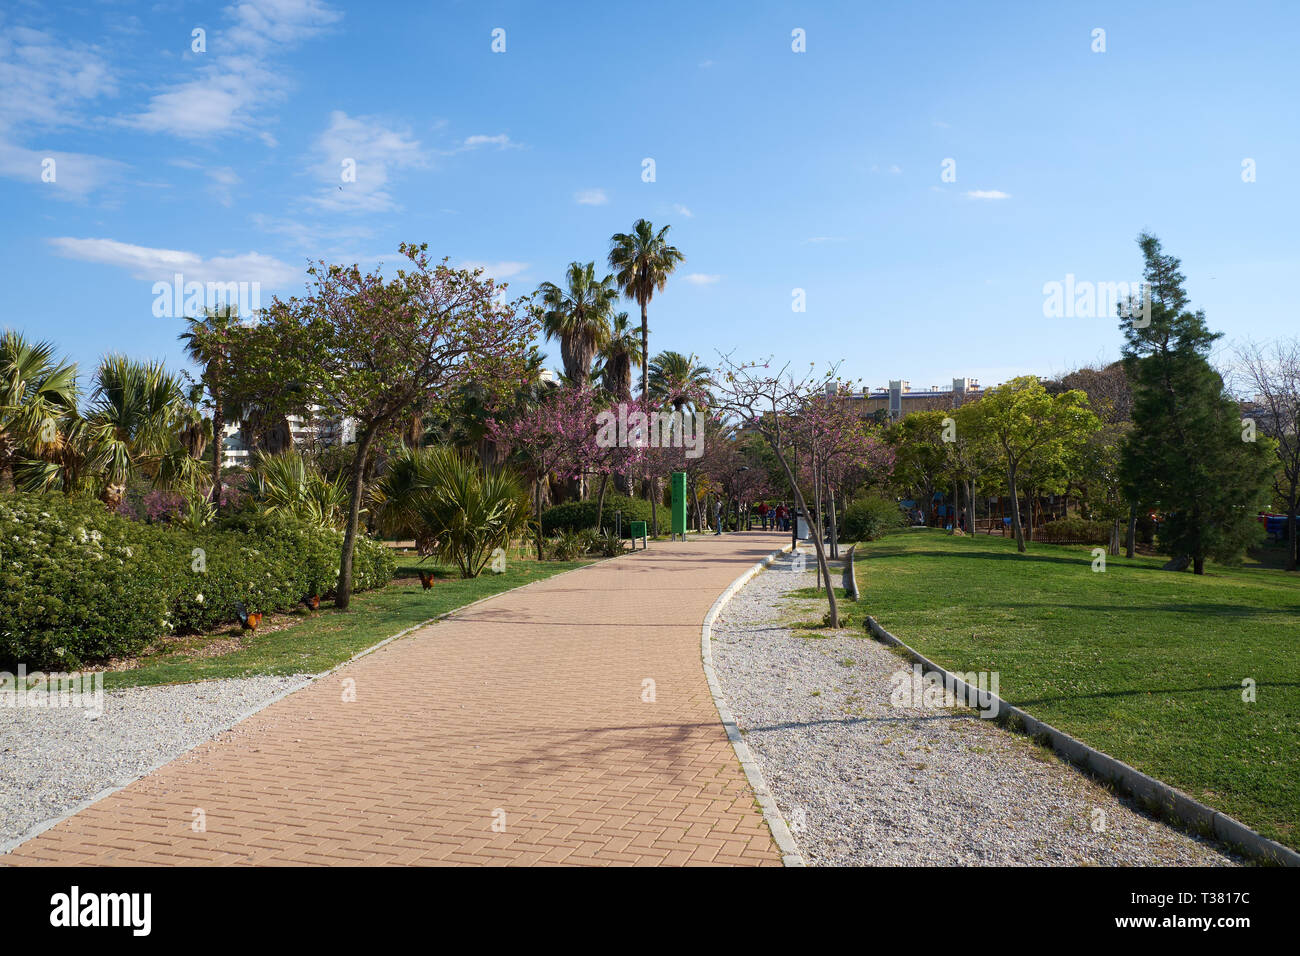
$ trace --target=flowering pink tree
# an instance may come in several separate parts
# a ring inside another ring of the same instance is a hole
[[[538,560],[542,560],[541,500],[542,484],[552,472],[563,478],[575,478],[609,460],[604,449],[597,444],[595,419],[596,415],[595,394],[589,387],[557,389],[541,401],[504,422],[491,417],[487,423],[487,433],[490,439],[528,462],[535,475],[534,509],[536,520],[536,543]]]
[[[471,384],[490,395],[507,390],[525,374],[527,347],[538,325],[522,301],[506,302],[500,286],[477,270],[456,269],[429,262],[426,245],[401,244],[400,251],[407,261],[391,280],[377,271],[363,273],[359,267],[317,264],[308,270],[311,282],[306,299],[273,300],[248,344],[254,359],[243,372],[299,384],[299,399],[356,421],[355,455],[351,465],[350,498],[336,594],[336,606],[345,610],[350,602],[354,543],[357,532],[369,455],[381,436]]]

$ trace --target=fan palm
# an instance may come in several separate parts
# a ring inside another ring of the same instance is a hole
[[[120,355],[109,355],[102,360],[95,374],[95,385],[87,415],[90,469],[100,477],[101,498],[110,510],[115,510],[124,496],[128,481],[142,471],[151,471],[155,477],[161,460],[173,450],[176,442],[175,428],[183,419],[187,404],[180,380],[157,362],[137,362]]]
[[[617,400],[628,401],[631,397],[632,370],[641,366],[640,346],[637,332],[630,322],[628,313],[620,312],[612,319],[609,339],[599,353],[601,364],[599,372],[603,388]]]
[[[401,448],[380,484],[381,526],[390,534],[414,536],[421,554],[457,565],[463,578],[475,578],[485,567],[495,549],[506,547],[511,539],[526,529],[530,513],[527,489],[515,473],[505,468],[483,467],[471,457],[447,447],[433,446],[420,449]]]
[[[11,472],[20,454],[33,454],[45,458],[60,445],[59,419],[75,413],[77,401],[76,364],[56,361],[54,346],[47,342],[32,342],[16,331],[6,329],[0,337],[0,474]]]
[[[546,339],[559,339],[565,373],[579,388],[586,384],[593,358],[609,337],[609,318],[618,295],[612,274],[597,280],[594,261],[583,265],[577,261],[570,263],[566,275],[566,288],[562,289],[546,281],[537,288],[541,299],[539,310]]]
[[[193,317],[187,318],[188,328],[178,336],[184,344],[187,356],[202,369],[201,382],[208,393],[212,404],[212,493],[214,502],[218,500],[224,441],[226,403],[225,388],[225,372],[229,356],[231,331],[238,327],[238,312],[233,306],[227,305],[216,309],[208,309],[202,318]]]
[[[638,303],[641,313],[642,395],[648,395],[648,305],[655,293],[663,289],[669,276],[684,259],[682,252],[667,243],[668,225],[656,232],[648,220],[638,219],[630,234],[616,233],[612,238],[608,260],[610,267],[616,269],[616,282],[625,295]]]
[[[278,454],[259,452],[254,456],[250,473],[246,476],[244,491],[250,495],[263,513],[293,515],[322,527],[342,528],[348,502],[348,490],[341,476],[331,482],[298,451],[292,450]]]
[[[696,363],[694,354],[690,357],[674,351],[665,351],[658,354],[651,363],[649,372],[650,394],[657,404],[671,404],[676,412],[688,405],[694,406],[702,403],[701,397],[713,383],[711,368]]]

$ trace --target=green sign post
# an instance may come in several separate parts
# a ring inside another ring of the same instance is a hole
[[[671,481],[672,535],[675,539],[679,534],[684,542],[686,531],[686,480],[687,476],[685,472],[673,472]]]

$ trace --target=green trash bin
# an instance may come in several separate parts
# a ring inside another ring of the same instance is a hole
[[[635,540],[641,537],[643,544],[643,548],[648,546],[647,533],[647,521],[629,521],[629,536],[632,538],[633,550],[635,550]]]

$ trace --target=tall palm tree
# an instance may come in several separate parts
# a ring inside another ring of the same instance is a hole
[[[656,232],[648,219],[638,219],[630,234],[616,233],[612,238],[608,260],[610,267],[616,270],[616,282],[625,295],[639,303],[641,317],[642,395],[648,397],[648,305],[657,291],[662,291],[669,276],[684,259],[683,253],[667,243],[668,225]]]
[[[612,319],[609,339],[599,353],[601,364],[599,372],[603,388],[617,400],[628,401],[631,397],[632,370],[641,366],[640,346],[637,331],[631,325],[628,312],[620,312]]]
[[[77,409],[77,365],[56,360],[54,346],[47,342],[32,342],[15,330],[6,330],[0,337],[0,475],[11,473],[16,460],[21,453],[41,455],[59,444],[59,421]]]
[[[539,310],[546,339],[559,339],[565,373],[574,384],[580,387],[586,385],[592,360],[609,337],[609,319],[618,294],[612,274],[597,280],[594,261],[583,265],[577,261],[570,263],[566,275],[566,288],[562,289],[546,281],[537,288],[541,299]]]
[[[178,338],[184,343],[187,356],[202,369],[200,381],[208,392],[212,406],[212,495],[214,503],[220,501],[220,474],[224,449],[224,437],[226,402],[225,387],[225,372],[230,350],[230,337],[239,324],[237,309],[229,304],[213,309],[206,309],[204,317],[187,317],[188,328]]]
[[[649,368],[650,395],[658,404],[672,404],[675,411],[681,411],[685,406],[702,404],[700,397],[714,384],[711,368],[696,363],[694,355],[689,356],[673,351],[663,351],[654,358]]]
[[[109,355],[102,360],[95,374],[95,384],[86,418],[91,432],[91,466],[101,479],[101,498],[110,510],[115,510],[124,498],[128,481],[143,470],[156,477],[159,466],[177,443],[176,428],[185,421],[187,401],[180,379],[166,370],[160,362],[137,362],[120,355]]]

